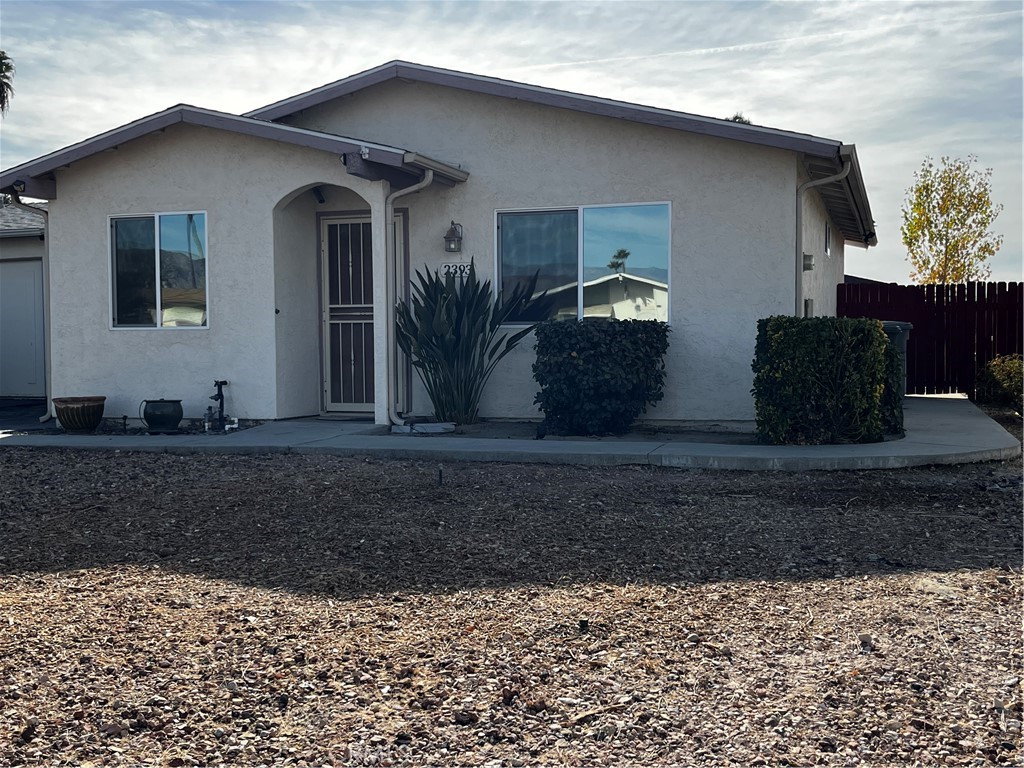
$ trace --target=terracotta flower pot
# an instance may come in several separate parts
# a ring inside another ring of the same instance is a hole
[[[87,397],[74,397],[52,398],[57,418],[66,432],[70,434],[93,434],[101,422],[104,412],[105,396],[91,396]]]

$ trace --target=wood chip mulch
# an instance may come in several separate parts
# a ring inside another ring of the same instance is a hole
[[[1021,462],[869,472],[747,473],[503,464],[447,464],[420,462],[310,456],[184,456],[7,448],[0,454],[0,764],[15,766],[454,766],[762,766],[1017,765],[1021,763]]]

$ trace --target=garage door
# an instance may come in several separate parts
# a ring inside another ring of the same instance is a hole
[[[46,397],[42,260],[25,260],[21,261],[0,261],[0,397]]]

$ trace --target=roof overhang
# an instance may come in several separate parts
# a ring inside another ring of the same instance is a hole
[[[393,61],[375,68],[245,113],[247,117],[276,121],[299,112],[393,79],[439,85],[479,93],[690,132],[768,146],[816,155],[832,155],[841,146],[841,142],[804,134],[614,100],[401,61]]]
[[[165,111],[145,117],[0,173],[0,192],[14,192],[39,199],[53,199],[57,197],[56,171],[93,155],[116,149],[123,144],[180,123],[216,129],[329,152],[343,158],[358,157],[359,176],[373,180],[386,179],[399,188],[418,182],[427,166],[434,171],[435,179],[442,183],[453,184],[467,180],[469,174],[460,168],[424,157],[405,149],[267,121],[184,105],[178,105]]]
[[[854,145],[842,145],[835,158],[805,156],[802,162],[811,181],[838,175],[848,160],[851,166],[849,173],[843,179],[824,184],[816,188],[822,199],[834,224],[842,234],[846,242],[862,247],[877,246],[877,239],[869,203]]]

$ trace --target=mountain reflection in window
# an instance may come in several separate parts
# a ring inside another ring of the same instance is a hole
[[[114,327],[205,327],[207,307],[206,286],[206,269],[207,259],[205,213],[186,213],[149,216],[122,217],[111,219]]]
[[[206,269],[205,214],[183,214],[165,215],[160,217],[160,266],[162,326],[204,326],[207,305],[206,298]]]

